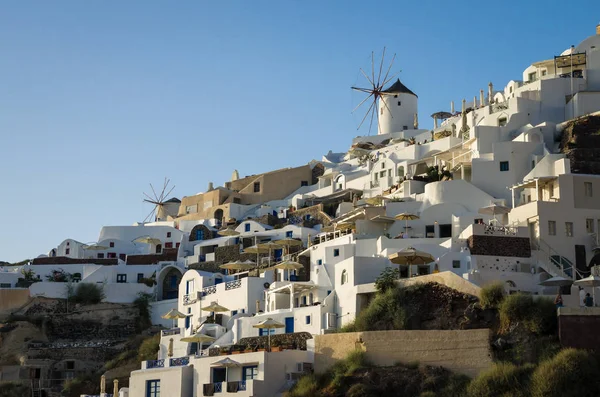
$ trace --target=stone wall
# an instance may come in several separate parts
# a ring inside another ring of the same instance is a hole
[[[266,214],[260,217],[254,218],[251,219],[259,223],[271,226],[275,226],[281,223],[281,220],[277,217],[271,214]]]
[[[288,345],[301,350],[306,350],[307,346],[306,341],[314,337],[308,332],[298,332],[296,333],[276,334],[271,336],[271,346],[280,345]],[[254,348],[266,348],[268,344],[268,336],[258,336],[252,337],[241,338],[238,343],[238,345],[242,345]]]
[[[163,261],[176,261],[178,249],[176,248],[164,248],[161,254],[130,255],[127,256],[126,265],[143,265],[156,264]]]
[[[0,311],[5,310],[11,310],[16,309],[24,305],[28,301],[29,297],[29,289],[0,289]]]
[[[531,256],[531,248],[529,238],[519,237],[509,237],[482,235],[473,235],[468,238],[468,247],[472,255],[502,256],[523,258]]]
[[[331,223],[331,218],[324,212],[321,204],[299,209],[295,211],[288,215],[288,220],[290,224],[294,224],[300,226],[309,227],[313,227],[317,224],[321,224],[324,226],[329,226]],[[310,214],[310,218],[307,221],[306,216]]]
[[[35,265],[56,265],[79,264],[86,264],[109,265],[117,265],[119,260],[115,258],[113,259],[102,259],[90,258],[80,259],[61,256],[56,257],[45,257],[37,258],[33,259],[32,264]]]
[[[318,183],[318,177],[322,176],[324,173],[325,169],[322,163],[317,163],[312,169],[312,182],[310,183],[314,184]]]
[[[563,307],[559,309],[558,319],[559,327],[559,338],[562,346],[583,349],[589,349],[600,353],[600,338],[598,338],[598,331],[600,328],[600,307],[572,308]]]
[[[441,366],[455,372],[474,377],[492,365],[490,346],[490,331],[486,329],[474,330],[445,330],[423,331],[380,331],[341,333],[315,336],[315,372],[322,373],[328,369],[336,362],[344,358],[351,352],[358,349],[365,351],[367,359],[375,365],[380,366],[391,366],[398,362],[406,363],[417,362],[424,365]]]
[[[589,116],[580,118],[570,123],[563,132],[560,147],[561,152],[565,154],[570,161],[572,173],[581,174],[600,174],[600,116]]]

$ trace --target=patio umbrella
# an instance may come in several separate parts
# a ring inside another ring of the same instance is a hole
[[[400,213],[394,217],[396,220],[405,221],[405,232],[408,233],[408,222],[409,220],[413,220],[420,219],[419,215],[408,213]]]
[[[228,227],[228,228],[218,231],[217,233],[222,236],[235,236],[240,235],[240,233],[233,229]]]
[[[181,339],[182,342],[193,343],[203,344],[204,343],[213,342],[217,339],[215,338],[205,334],[199,333],[186,337],[182,338]]]
[[[265,253],[269,253],[269,249],[267,248],[262,247],[259,245],[254,245],[244,249],[244,253],[256,254],[257,256],[257,263],[259,263],[259,254]]]
[[[302,246],[303,242],[300,240],[295,239],[288,237],[286,237],[286,238],[274,241],[275,244],[288,247],[288,248],[294,246]]]
[[[156,245],[161,244],[161,240],[150,236],[142,236],[133,240],[133,242],[141,243],[150,244]]]
[[[264,243],[259,243],[258,246],[259,247],[268,249],[269,254],[269,258],[271,258],[271,254],[272,250],[278,249],[282,248],[277,244],[271,241]]]
[[[168,357],[172,357],[173,355],[173,338],[170,338],[168,348],[167,355]]]
[[[226,377],[225,382],[229,381],[228,380],[228,368],[241,366],[242,364],[233,360],[228,357],[226,358],[218,361],[211,364],[211,366],[218,367],[224,367],[226,370]]]
[[[595,307],[596,305],[595,294],[595,288],[599,286],[600,286],[600,276],[592,275],[590,276],[576,281],[572,284],[579,286],[586,287],[591,287],[592,289],[592,294],[594,305]]]
[[[495,204],[492,204],[492,205],[480,208],[478,211],[479,214],[490,215],[492,215],[497,222],[496,215],[501,214],[508,214],[511,210],[511,208]]]
[[[220,305],[216,302],[210,302],[212,303],[208,306],[201,308],[203,311],[216,312],[227,312],[230,310],[229,309]]]
[[[297,262],[293,261],[288,261],[286,260],[274,266],[273,268],[281,270],[287,270],[288,272],[288,282],[290,278],[290,271],[293,271],[301,269],[305,266]]]
[[[175,328],[175,322],[177,319],[181,319],[186,318],[186,315],[182,313],[175,309],[171,309],[171,310],[162,316],[161,317],[165,319],[172,319],[173,321],[173,328]]]
[[[286,326],[285,325],[272,319],[273,318],[268,318],[268,319],[258,323],[252,326],[255,328],[261,329],[265,329],[269,330],[268,333],[268,346],[270,352],[270,330],[273,329],[279,328],[283,328]]]
[[[106,392],[106,379],[105,375],[103,375],[101,376],[100,387],[100,393],[103,394]]]
[[[408,247],[405,249],[390,255],[388,257],[392,263],[396,264],[401,265],[405,264],[409,266],[409,278],[411,274],[411,266],[414,264],[427,264],[435,261],[435,258],[430,254],[426,252],[420,251],[412,247]]]
[[[219,268],[229,270],[250,270],[254,268],[255,267],[251,265],[240,261],[234,261],[226,264],[220,265]]]
[[[574,280],[559,276],[556,276],[543,281],[538,284],[542,286],[554,287],[558,287],[560,292],[560,287],[569,285],[573,284],[573,281]]]

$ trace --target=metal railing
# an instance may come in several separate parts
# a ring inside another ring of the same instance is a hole
[[[512,236],[516,236],[517,234],[517,230],[519,230],[515,227],[507,226],[485,225],[484,230],[484,234],[489,235],[497,235]]]
[[[202,290],[203,294],[203,296],[209,295],[215,293],[216,293],[216,286],[213,285],[213,286],[204,287]]]
[[[172,328],[174,329],[162,330],[161,332],[161,336],[166,336],[177,335],[181,333],[181,329],[179,328]]]
[[[166,360],[162,359],[160,360],[148,360],[146,363],[146,367],[147,369],[158,368],[164,368],[165,363],[164,361]]]
[[[491,111],[491,113],[494,113],[502,111],[508,109],[509,105],[508,106],[508,101],[504,101],[506,102],[496,103],[492,104]]]
[[[181,366],[185,366],[189,364],[189,357],[182,357],[178,358],[171,358],[169,363],[171,368],[172,367]]]
[[[242,281],[240,280],[234,280],[225,283],[225,290],[229,290],[239,288],[242,286]]]

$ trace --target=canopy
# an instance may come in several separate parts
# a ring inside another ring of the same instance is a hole
[[[228,227],[228,228],[218,231],[217,233],[222,236],[236,236],[240,234],[240,233],[233,229]]]
[[[171,310],[162,316],[161,317],[165,319],[176,319],[184,318],[188,317],[184,314],[175,309],[171,309]]]
[[[302,246],[303,244],[301,240],[294,239],[292,238],[286,237],[286,238],[274,241],[275,244],[288,247],[297,246]]]
[[[192,343],[198,343],[200,344],[209,342],[213,342],[216,340],[215,338],[205,334],[199,333],[195,334],[187,337],[181,338],[182,343],[183,342]]]
[[[574,285],[585,287],[592,287],[593,304],[596,306],[595,291],[596,287],[600,286],[600,277],[595,275],[591,275],[591,276],[578,280],[574,282]]]
[[[221,265],[218,267],[222,269],[233,270],[250,270],[254,268],[254,265],[252,265],[239,261],[235,261],[225,264]]]
[[[266,242],[257,244],[258,247],[261,248],[269,250],[269,251],[277,249],[280,249],[280,245],[279,245],[274,242],[270,241]]]
[[[228,357],[226,358],[218,361],[211,364],[211,366],[219,367],[223,367],[226,368],[226,378],[225,380],[227,383],[228,379],[228,368],[241,366],[242,364],[233,360]]]
[[[388,257],[392,263],[400,265],[409,265],[409,278],[411,274],[411,267],[413,264],[420,265],[418,264],[424,265],[432,262],[436,259],[432,255],[426,252],[420,251],[412,247],[408,247],[405,249],[390,255]]]
[[[296,270],[301,269],[305,266],[297,262],[293,261],[284,261],[274,266],[273,267],[273,268],[283,270]]]
[[[208,306],[201,308],[203,311],[216,312],[227,312],[230,310],[229,309],[222,306],[215,302],[210,302],[212,303]]]
[[[255,245],[244,249],[244,253],[257,254],[265,253],[269,253],[269,248],[265,248],[260,246],[261,245]]]
[[[161,244],[161,240],[150,236],[142,236],[133,240],[133,242],[149,244],[153,244],[156,245]]]
[[[551,287],[560,287],[569,285],[573,284],[573,281],[574,280],[559,276],[557,276],[548,279],[539,283],[539,285]]]
[[[511,210],[510,208],[503,206],[495,204],[492,204],[492,205],[480,208],[478,211],[478,213],[486,215],[490,215],[494,216],[500,214],[508,214]]]

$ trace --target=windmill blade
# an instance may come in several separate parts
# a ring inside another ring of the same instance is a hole
[[[399,74],[401,72],[398,72],[396,73],[392,76],[385,82],[383,83],[382,87],[390,81],[394,79],[392,78],[396,78]]]
[[[157,201],[162,202],[164,199],[164,193],[166,189],[167,185],[167,179],[166,177],[164,178],[163,187]]]
[[[363,88],[359,87],[353,87],[352,85],[351,89],[361,92],[368,93],[372,93],[376,91],[372,89]]]
[[[361,67],[360,71],[364,76],[373,86],[374,88],[375,86],[375,84],[374,83],[363,70]]]
[[[377,87],[379,87],[380,80],[382,72],[382,69],[384,61],[385,55],[386,47],[384,47],[383,50],[382,58],[380,64],[379,72],[377,80]]]
[[[374,83],[375,81],[375,75],[374,58],[374,53],[372,50],[372,72],[373,82],[374,88],[376,87]]]
[[[159,201],[159,198],[154,189],[152,184],[150,184],[150,186],[154,195],[156,201]]]
[[[174,189],[175,187],[174,185],[166,194],[161,201],[161,203],[164,202],[164,199],[166,199]]]
[[[144,199],[144,201],[148,201],[153,202],[157,201],[156,198],[153,198],[148,195],[149,194],[143,193],[143,194],[147,199],[148,200]]]
[[[151,203],[152,204],[156,205],[160,204],[159,202],[151,200],[144,199],[143,202]]]
[[[373,97],[373,95],[372,91],[368,96],[361,101],[352,111],[353,114],[364,102],[366,102],[372,95]]]
[[[377,113],[377,119],[379,116],[378,117],[378,112],[376,108],[377,107],[374,107],[371,113],[371,117],[369,129],[369,135],[371,134],[372,124],[373,124],[374,114]],[[373,102],[376,103],[376,101]]]
[[[385,86],[385,81],[386,81],[393,64],[396,56],[396,54],[394,54],[387,71],[386,70],[386,74],[383,80],[384,82],[382,85],[381,83],[380,89],[381,89]]]
[[[376,102],[375,99],[371,104],[360,123],[357,129],[357,130],[361,128],[361,127],[368,115],[371,110]]]
[[[144,219],[143,223],[147,223],[145,222],[149,221],[147,220],[152,218],[155,212],[155,209],[153,209]]]
[[[390,114],[391,117],[393,118],[393,117],[392,113],[387,104],[385,100],[384,101],[382,97],[379,101],[383,103],[387,110]]]

